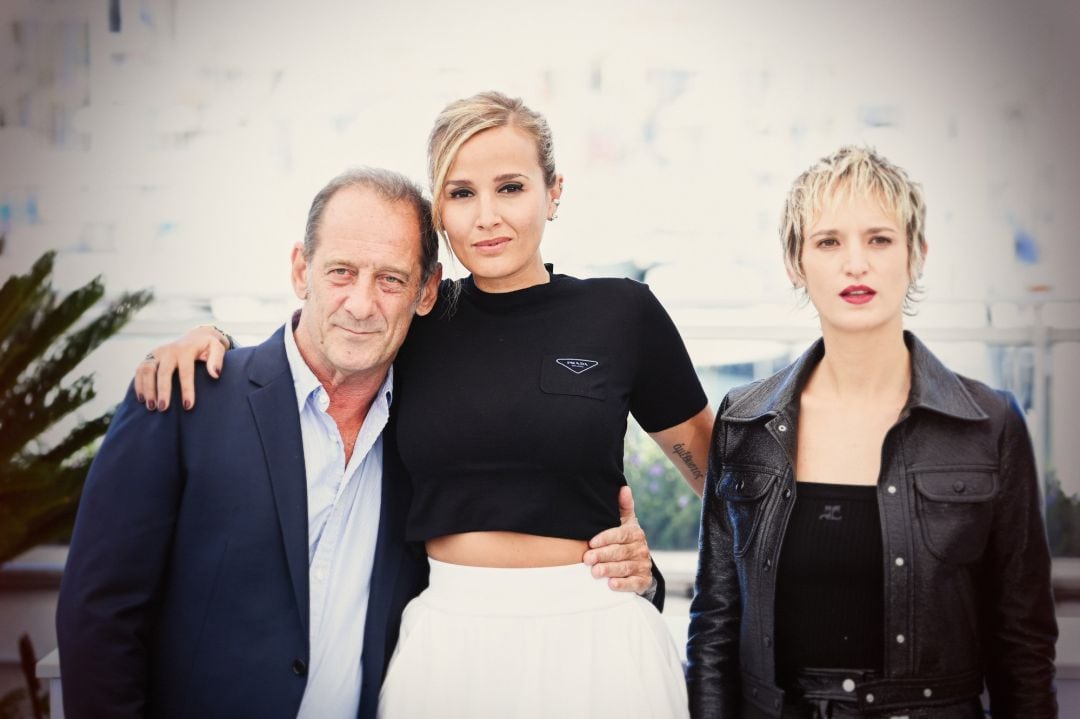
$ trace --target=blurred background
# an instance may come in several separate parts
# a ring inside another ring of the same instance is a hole
[[[1027,414],[1048,499],[1048,525],[1055,555],[1080,558],[1080,380],[1080,245],[1073,236],[1080,226],[1080,4],[1070,0],[735,2],[704,0],[496,3],[216,0],[3,0],[0,26],[0,278],[24,271],[47,249],[57,250],[55,285],[68,291],[101,274],[109,294],[152,288],[157,299],[79,369],[94,373],[99,397],[83,409],[88,417],[117,403],[145,351],[201,322],[219,323],[245,343],[258,341],[282,323],[296,303],[288,284],[288,251],[301,237],[309,201],[325,181],[349,165],[368,164],[400,170],[425,184],[425,138],[445,102],[489,88],[520,96],[549,119],[566,185],[558,219],[547,228],[543,252],[558,271],[583,276],[630,276],[647,281],[679,324],[715,408],[727,389],[785,366],[816,336],[816,320],[791,289],[783,270],[777,228],[784,194],[798,172],[844,143],[871,144],[923,184],[929,202],[926,296],[909,324],[954,370],[1016,393]],[[692,550],[671,562],[692,567],[699,505],[637,430],[630,430],[626,462],[646,527],[657,549]],[[14,651],[6,631],[0,633],[0,664]],[[463,272],[448,256],[443,260],[451,277]]]

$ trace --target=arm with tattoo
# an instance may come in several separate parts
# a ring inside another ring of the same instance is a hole
[[[660,447],[679,471],[698,497],[702,496],[705,480],[705,468],[707,467],[709,444],[714,418],[712,410],[707,405],[701,412],[679,424],[664,430],[649,434]]]

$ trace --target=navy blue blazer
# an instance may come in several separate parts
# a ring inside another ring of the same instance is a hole
[[[295,393],[280,329],[262,345],[228,352],[226,371],[215,381],[196,371],[198,405],[188,413],[175,404],[165,413],[148,413],[129,390],[94,461],[84,489],[60,592],[57,620],[65,713],[69,717],[295,717],[304,690],[309,656],[308,542],[305,469]],[[398,458],[393,431],[385,431],[381,514],[365,631],[360,719],[373,718],[384,673],[397,639],[400,616],[405,604],[427,584],[427,563],[422,549],[403,542],[411,486]]]

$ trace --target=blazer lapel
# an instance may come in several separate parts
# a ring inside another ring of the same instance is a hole
[[[383,433],[383,460],[382,499],[374,565],[372,571],[363,652],[364,689],[361,700],[360,716],[374,715],[374,704],[398,635],[401,608],[420,590],[425,578],[422,568],[426,566],[422,546],[407,545],[405,541],[405,525],[412,493],[410,478],[402,465],[397,449],[392,411],[390,421]]]
[[[309,629],[308,542],[306,476],[299,416],[293,382],[285,352],[282,328],[255,350],[249,369],[249,378],[257,387],[248,398],[259,435],[276,505],[289,572],[305,632]]]

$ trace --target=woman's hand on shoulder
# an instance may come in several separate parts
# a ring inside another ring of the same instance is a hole
[[[193,329],[178,339],[155,348],[137,366],[134,379],[134,387],[137,398],[150,410],[166,411],[170,405],[172,376],[174,372],[178,374],[181,387],[181,400],[184,408],[190,410],[195,405],[195,387],[194,374],[196,361],[205,361],[208,375],[215,379],[220,376],[225,352],[230,346],[230,340],[224,333],[214,327],[203,325]]]

